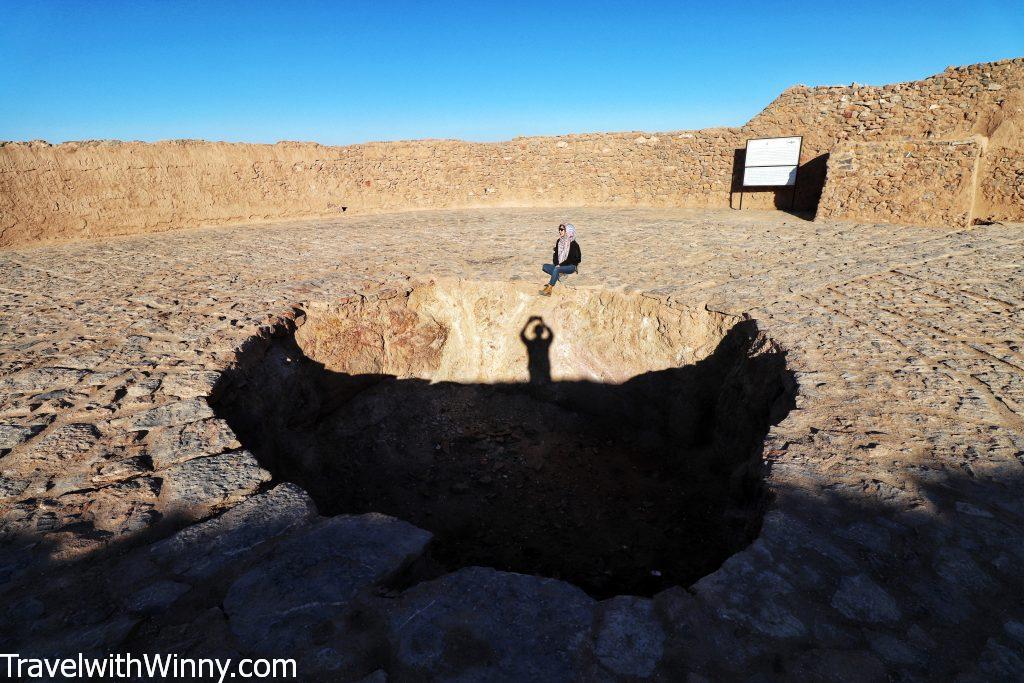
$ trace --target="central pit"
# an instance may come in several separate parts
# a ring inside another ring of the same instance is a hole
[[[443,571],[474,565],[559,578],[574,583],[598,598],[625,593],[649,595],[672,585],[687,585],[713,570],[757,536],[766,499],[760,450],[767,429],[790,409],[794,387],[782,353],[751,320],[678,305],[649,296],[583,288],[563,289],[551,298],[538,298],[533,287],[499,283],[444,281],[302,306],[297,318],[246,344],[216,390],[215,408],[275,478],[298,483],[310,493],[322,514],[383,512],[414,523],[436,535],[432,557]]]

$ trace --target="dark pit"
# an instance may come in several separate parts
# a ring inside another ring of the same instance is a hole
[[[576,288],[542,300],[531,289],[505,284],[449,282],[304,306],[294,324],[281,322],[270,334],[249,340],[215,391],[217,411],[275,478],[304,486],[324,515],[381,512],[403,519],[434,533],[433,560],[446,571],[473,565],[564,579],[601,598],[619,594],[649,595],[674,585],[690,585],[757,537],[766,500],[761,451],[767,428],[790,410],[794,385],[780,350],[749,320],[672,305],[642,296]]]

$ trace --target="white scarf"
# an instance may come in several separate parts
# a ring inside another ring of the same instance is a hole
[[[569,223],[565,223],[565,234],[559,238],[557,245],[558,259],[559,264],[563,263],[568,257],[571,242],[575,239],[576,231],[575,227]]]

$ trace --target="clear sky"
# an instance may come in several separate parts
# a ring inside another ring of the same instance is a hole
[[[1024,56],[1024,0],[933,1],[861,0],[804,2],[556,2],[481,0],[473,2],[389,2],[382,0],[201,2],[0,0],[0,139],[60,141],[105,138],[152,140],[179,138],[261,142],[309,140],[332,144],[431,137],[491,141],[527,135],[626,130],[665,131],[744,123],[790,84],[877,84],[918,79],[955,65]]]

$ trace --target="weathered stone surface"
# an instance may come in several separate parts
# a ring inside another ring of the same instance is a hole
[[[41,638],[31,643],[32,656],[55,658],[66,657],[63,653],[70,652],[81,653],[87,657],[105,658],[109,652],[118,648],[132,630],[142,620],[139,616],[126,614],[106,615],[99,620],[83,620],[81,615],[74,615],[79,617],[77,628],[69,629],[55,637]]]
[[[151,459],[154,470],[161,470],[176,464],[199,457],[218,454],[226,450],[238,448],[239,444],[234,434],[223,420],[213,419],[206,419],[181,426],[155,428],[150,430],[145,438],[146,450]]]
[[[869,637],[872,649],[883,661],[900,665],[912,665],[924,663],[924,657],[914,646],[890,634],[881,633]]]
[[[168,513],[190,516],[201,515],[211,509],[238,501],[255,492],[261,484],[270,480],[270,473],[263,469],[250,452],[243,450],[193,459],[165,470],[161,473],[163,481],[160,498],[161,508]]]
[[[56,426],[27,445],[11,458],[23,458],[29,460],[43,460],[50,459],[65,460],[74,459],[92,448],[102,435],[95,425],[87,423],[71,423]]]
[[[185,373],[171,373],[164,376],[161,385],[164,391],[169,395],[185,399],[209,396],[219,377],[219,373],[211,371],[194,371]]]
[[[181,657],[206,658],[230,658],[236,662],[247,655],[240,651],[228,627],[226,616],[219,607],[213,606],[197,612],[187,623],[176,623],[165,627],[153,636],[148,635],[141,645],[145,650],[177,655]],[[301,667],[298,671],[301,679],[305,672]]]
[[[345,666],[343,616],[357,594],[387,579],[421,555],[431,538],[429,533],[394,518],[372,513],[358,516],[338,516],[320,522],[277,546],[267,558],[238,578],[231,586],[224,601],[224,607],[233,633],[245,647],[257,652],[311,656],[321,650],[334,648],[340,653],[318,663],[319,667],[335,669]]]
[[[134,594],[127,600],[126,607],[130,613],[136,614],[161,611],[167,608],[176,600],[191,589],[191,585],[172,581],[160,580],[143,588]]]
[[[1019,492],[1024,472],[1024,385],[1019,371],[1024,307],[1024,239],[1019,225],[976,225],[965,231],[807,221],[789,215],[742,212],[558,208],[416,212],[271,226],[210,229],[7,252],[0,262],[0,422],[40,430],[0,457],[0,476],[22,492],[0,500],[0,603],[18,607],[0,619],[0,645],[57,643],[62,654],[74,650],[49,635],[93,632],[104,647],[151,628],[179,651],[230,652],[239,646],[218,606],[235,575],[307,525],[308,502],[299,494],[259,504],[262,477],[250,464],[228,465],[236,451],[174,462],[181,450],[174,444],[163,469],[148,471],[149,450],[162,432],[175,444],[187,424],[127,431],[129,417],[189,398],[167,375],[220,371],[235,358],[234,349],[259,330],[270,333],[267,314],[290,310],[298,302],[374,294],[412,275],[509,282],[532,281],[551,248],[541,236],[568,216],[578,226],[586,260],[576,287],[636,290],[684,306],[749,314],[783,347],[800,383],[796,409],[769,431],[764,451],[772,497],[759,541],[694,587],[670,590],[653,600],[666,635],[654,676],[672,680],[771,680],[829,668],[884,673],[895,680],[1010,679],[1002,648],[1017,654],[1024,615],[1016,607],[1024,571],[1024,509]],[[356,679],[382,668],[399,680],[404,669],[366,654],[392,651],[388,605],[405,604],[406,596],[382,597],[358,597],[363,618],[322,656],[323,667]],[[166,521],[184,521],[164,505],[190,471],[192,510],[209,520],[207,531],[150,561],[94,577],[87,570],[111,542],[127,550]],[[110,624],[125,599],[159,580],[194,585],[171,605],[179,624],[147,611]],[[572,671],[614,677],[595,655],[598,621],[590,619],[580,648],[586,664]],[[91,429],[52,452],[34,445],[66,425],[91,425]],[[253,498],[252,525],[229,514]],[[481,234],[489,235],[486,256],[465,249]],[[802,89],[791,95],[813,103],[831,95]],[[193,464],[222,458],[209,476]],[[893,602],[856,582],[865,576]],[[197,427],[205,436],[211,417],[199,417]],[[199,451],[219,442],[200,436]],[[204,494],[202,480],[223,482]],[[826,652],[858,653],[848,661]],[[408,654],[425,671],[431,663]]]
[[[665,633],[654,611],[653,603],[649,600],[630,596],[620,596],[601,603],[599,611],[597,633],[594,643],[594,652],[603,667],[615,675],[644,678],[651,676],[662,657],[665,638]]]
[[[21,494],[28,486],[30,482],[23,480],[17,480],[2,476],[0,476],[0,499],[7,498],[14,498]]]
[[[740,677],[757,668],[751,664],[769,652],[778,652],[784,649],[778,641],[768,641],[750,637],[749,632],[736,628],[735,621],[719,618],[714,604],[708,604],[682,587],[677,587],[662,592],[652,599],[666,629],[662,670],[680,676],[684,671],[689,675],[712,675],[716,678]],[[727,659],[720,656],[721,652],[729,652]]]
[[[90,522],[95,529],[120,535],[136,533],[145,529],[159,517],[154,508],[161,491],[161,481],[153,477],[136,477],[100,489],[94,493],[86,493],[69,496],[69,503],[76,498],[81,499],[83,508],[82,518]]]
[[[699,597],[718,606],[720,615],[725,619],[738,621],[768,637],[779,638],[797,638],[808,634],[807,626],[787,604],[786,596],[796,594],[796,588],[782,576],[771,569],[771,556],[758,540],[751,548],[730,558],[720,570],[699,581],[692,587]]]
[[[41,367],[20,372],[4,377],[0,377],[0,392],[32,393],[64,389],[75,385],[89,373],[83,370],[59,367]]]
[[[590,630],[596,603],[577,588],[559,581],[480,568],[465,568],[434,581],[415,586],[404,593],[388,611],[387,624],[397,677],[410,679],[437,678],[452,680],[571,680],[581,664],[582,650]],[[645,667],[647,663],[642,655],[637,661],[620,660],[623,666]]]
[[[314,507],[307,494],[295,485],[286,483],[279,485],[267,492],[250,498],[217,517],[182,530],[173,536],[152,546],[149,551],[150,559],[166,566],[171,572],[197,582],[208,579],[230,564],[243,561],[247,553],[264,542],[310,523],[316,516]]]
[[[29,427],[13,424],[0,424],[0,449],[11,449],[27,440],[33,433],[33,429]]]
[[[1024,651],[1015,643],[1000,642],[995,639],[988,639],[981,655],[977,680],[1019,680],[1024,669]]]
[[[797,656],[794,662],[786,668],[793,680],[806,681],[818,683],[834,682],[849,683],[884,683],[889,680],[884,667],[879,660],[867,652],[817,649],[810,649]]]
[[[949,585],[975,592],[993,588],[994,584],[984,571],[973,559],[969,553],[958,548],[947,547],[940,549],[933,565],[938,575],[947,581]]]
[[[130,431],[148,430],[153,428],[178,426],[212,417],[213,413],[205,398],[197,397],[190,399],[161,405],[124,418],[119,418],[111,421],[112,426]]]
[[[845,616],[854,620],[870,622],[891,622],[900,619],[900,611],[894,599],[866,575],[861,575],[843,577],[837,590],[833,596],[831,604]]]

